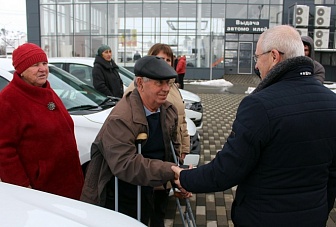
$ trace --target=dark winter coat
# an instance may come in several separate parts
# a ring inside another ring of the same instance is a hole
[[[123,83],[117,70],[119,68],[113,60],[109,61],[111,62],[105,60],[104,58],[100,56],[96,56],[94,63],[94,66],[92,70],[93,84],[94,88],[107,96],[119,97],[120,99],[123,95]]]
[[[238,108],[236,118],[232,127],[232,131],[223,148],[209,164],[201,166],[195,169],[181,172],[180,180],[183,188],[193,192],[203,193],[217,191],[222,191],[238,185],[234,202],[232,206],[232,220],[236,226],[250,226],[295,227],[299,226],[318,227],[326,226],[329,212],[332,208],[335,200],[336,186],[336,94],[321,84],[311,76],[314,68],[312,60],[307,57],[296,57],[280,63],[273,68],[266,77],[251,94],[244,98]]]
[[[137,185],[156,187],[164,184],[168,181],[174,179],[174,174],[170,167],[174,165],[170,145],[170,139],[175,146],[175,150],[178,151],[180,144],[176,139],[176,135],[178,116],[176,108],[169,102],[164,103],[160,108],[160,117],[165,148],[165,161],[154,159],[145,158],[137,153],[136,137],[141,133],[145,133],[148,135],[149,128],[142,101],[137,89],[122,98],[114,108],[103,125],[91,149],[91,157],[92,159],[87,172],[83,189],[81,200],[90,203],[104,206],[106,199],[106,184],[116,175],[120,180]],[[142,145],[146,144],[146,140]]]
[[[315,59],[314,42],[312,38],[308,36],[302,36],[301,38],[304,44],[307,44],[309,48],[309,53],[310,53],[309,57],[313,60],[314,60],[314,77],[322,83],[324,82],[325,78],[325,70],[323,66],[317,61]]]

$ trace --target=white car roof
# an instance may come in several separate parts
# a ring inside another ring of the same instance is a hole
[[[2,76],[9,81],[11,81],[13,77],[13,74],[2,68],[1,68],[0,69],[0,75]],[[0,68],[1,67],[3,66],[1,64]]]
[[[13,71],[14,69],[14,68],[12,64],[12,59],[1,58],[0,61],[0,68],[1,68],[7,71]]]
[[[94,62],[95,58],[85,57],[70,57],[72,58],[66,57],[51,57],[47,59],[51,64],[54,63],[73,63],[80,64],[91,65],[93,67]]]
[[[127,226],[138,227],[143,227],[144,225],[136,220],[123,214],[97,206],[71,199],[27,188],[0,182],[0,200],[2,204],[0,207],[0,226],[20,227],[25,226],[25,227],[66,226],[72,227],[83,226],[98,226],[102,227],[106,226],[123,227]]]

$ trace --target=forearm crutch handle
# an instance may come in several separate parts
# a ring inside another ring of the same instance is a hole
[[[137,220],[140,221],[141,221],[141,187],[139,184],[137,187]],[[147,134],[145,133],[141,133],[137,136],[136,141],[137,147],[138,153],[139,154],[141,154],[141,145],[143,141],[147,139]],[[118,179],[115,175],[115,211],[119,212],[118,211]]]
[[[141,187],[139,184],[137,187],[137,220],[140,221],[141,221]],[[136,140],[138,148],[137,147],[138,153],[139,154],[141,154],[141,146],[143,141],[147,139],[147,134],[145,133],[141,133],[137,136]]]

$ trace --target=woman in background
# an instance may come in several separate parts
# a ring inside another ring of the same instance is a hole
[[[95,89],[107,96],[119,97],[120,98],[122,97],[124,92],[123,87],[123,83],[117,70],[118,67],[112,58],[112,52],[110,47],[106,45],[102,45],[98,50],[95,58],[94,65],[93,70],[92,68],[93,85]]]

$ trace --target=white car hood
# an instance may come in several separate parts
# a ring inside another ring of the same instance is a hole
[[[123,227],[127,226],[138,227],[143,227],[144,225],[136,220],[120,213],[97,206],[71,199],[39,191],[0,182],[0,199],[2,203],[0,207],[0,226],[21,227],[23,226],[28,227],[53,227],[53,226],[57,227],[61,226],[66,227],[101,226],[102,227],[106,226]]]
[[[75,135],[79,152],[79,155],[81,162],[82,165],[90,160],[90,150],[92,143],[95,139],[101,128],[106,119],[110,113],[112,109],[113,108],[110,108],[105,110],[91,114],[81,115],[71,115],[72,118],[74,122],[75,128]]]
[[[180,89],[179,90],[184,101],[185,100],[189,100],[195,102],[200,102],[201,100],[199,96],[193,93],[186,90]]]
[[[114,108],[110,108],[93,114],[83,115],[83,116],[90,121],[95,122],[93,123],[103,124],[105,120],[108,116],[112,110]]]

